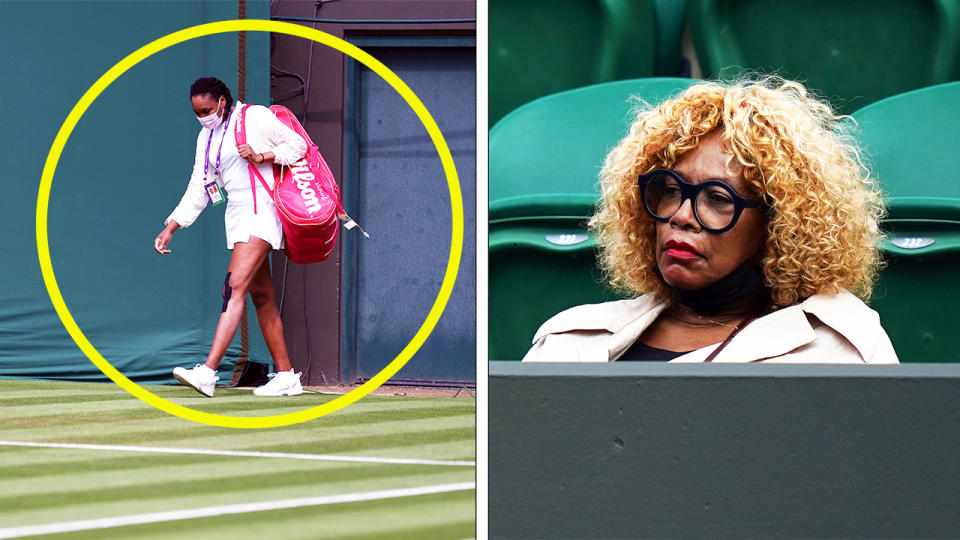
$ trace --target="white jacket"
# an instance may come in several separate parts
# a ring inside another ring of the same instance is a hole
[[[881,326],[878,314],[849,292],[843,291],[835,295],[815,295],[801,303],[780,309],[753,321],[740,331],[712,361],[718,363],[766,362],[771,363],[850,363],[895,364],[900,363],[888,337]],[[669,304],[665,301],[655,301],[652,297],[642,296],[635,299],[577,306],[557,314],[542,325],[534,337],[533,346],[523,358],[523,362],[615,362],[656,319]],[[714,344],[690,352],[671,361],[677,363],[701,363],[720,344]]]
[[[273,152],[275,156],[274,163],[290,166],[300,160],[307,151],[307,147],[303,138],[285,125],[265,106],[253,105],[248,108],[246,115],[246,132],[247,142],[256,153]],[[188,186],[178,205],[165,221],[165,225],[174,220],[183,228],[189,227],[199,216],[208,203],[208,197],[205,191],[204,163],[207,143],[211,130],[202,127],[197,138],[195,161]],[[258,167],[267,182],[272,183],[273,173],[271,164],[265,164]],[[238,100],[232,114],[237,114],[244,104]],[[235,137],[234,133],[228,133],[227,137]],[[216,151],[212,148],[211,152],[215,157]]]

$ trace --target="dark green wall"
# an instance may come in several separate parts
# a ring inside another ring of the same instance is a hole
[[[103,92],[76,126],[61,157],[51,189],[48,227],[53,266],[66,303],[84,334],[113,365],[137,381],[169,382],[172,367],[201,361],[206,355],[220,309],[220,290],[228,259],[223,228],[223,208],[207,209],[195,225],[174,235],[171,255],[160,257],[151,244],[185,189],[192,168],[198,125],[188,102],[189,84],[198,76],[213,75],[223,79],[237,96],[237,33],[195,39],[167,49],[139,63]],[[95,380],[106,379],[73,343],[57,318],[40,276],[34,229],[37,192],[43,165],[60,125],[82,94],[110,67],[136,49],[171,32],[202,23],[237,18],[237,2],[6,2],[0,3],[0,49],[3,53],[0,147],[5,155],[2,177],[0,244],[4,253],[0,273],[0,375]],[[247,101],[269,103],[268,35],[248,32]],[[269,18],[269,3],[247,1],[247,18]],[[256,344],[252,354],[268,361],[264,345]],[[235,344],[229,355],[235,357],[240,349]]]
[[[491,538],[950,538],[960,537],[960,428],[960,368],[918,364],[899,366],[673,365],[632,364],[580,365],[491,362],[489,385],[489,530]]]

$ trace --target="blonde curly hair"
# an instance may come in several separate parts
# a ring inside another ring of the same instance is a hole
[[[659,168],[670,168],[708,133],[721,128],[722,145],[743,168],[743,177],[770,207],[760,266],[766,284],[770,289],[774,309],[794,304],[818,293],[832,294],[843,288],[868,301],[881,263],[877,246],[882,234],[878,225],[884,211],[879,189],[861,160],[859,148],[842,116],[836,116],[829,105],[810,95],[801,84],[774,77],[728,83],[702,82],[655,106],[641,106],[627,136],[607,155],[600,177],[602,200],[590,223],[601,247],[601,264],[613,287],[632,294],[651,294],[668,300],[671,294],[655,273],[655,222],[644,212],[637,184],[638,175]]]

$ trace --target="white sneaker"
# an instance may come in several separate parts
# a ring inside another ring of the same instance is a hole
[[[194,368],[188,369],[181,367],[174,368],[173,373],[174,377],[180,382],[185,385],[208,397],[213,397],[216,383],[219,379],[216,375],[215,371],[203,364],[197,364]]]
[[[292,369],[289,371],[284,371],[268,374],[269,382],[254,389],[253,394],[256,396],[290,396],[301,395],[303,392],[300,379],[302,373],[295,373]]]

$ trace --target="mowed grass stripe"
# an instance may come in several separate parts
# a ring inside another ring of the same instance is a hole
[[[66,395],[126,396],[133,400],[139,401],[113,383],[65,383],[42,381],[29,381],[21,382],[17,385],[18,391],[9,393],[10,381],[0,380],[0,399],[17,398],[49,397],[51,403]],[[165,399],[212,405],[250,397],[259,402],[275,401],[281,403],[302,400],[317,399],[329,402],[342,396],[338,394],[323,394],[306,391],[304,395],[284,398],[262,398],[253,396],[250,390],[218,388],[215,398],[207,398],[181,385],[169,386],[148,386],[144,388]],[[430,398],[399,396],[382,396],[368,395],[359,403],[396,402],[412,406],[417,403],[428,403],[439,400],[448,400],[452,398]],[[51,386],[62,389],[51,390]]]
[[[317,440],[309,443],[299,442],[279,444],[274,441],[256,446],[245,448],[252,451],[271,452],[297,452],[323,454],[336,454],[365,455],[362,451],[382,448],[407,449],[430,443],[459,441],[465,443],[475,440],[475,431],[472,426],[448,428],[422,428],[418,430],[388,432],[364,435],[362,430],[356,430],[353,435],[325,440]]]
[[[332,538],[344,540],[370,540],[388,538],[393,540],[450,539],[474,538],[476,534],[475,519],[476,491],[414,497],[393,501],[389,508],[380,502],[372,502],[365,505],[352,505],[352,509],[338,508],[340,516],[322,515],[323,508],[316,515],[300,517],[301,526],[310,526],[315,523],[323,530],[316,538]],[[284,533],[290,531],[290,538],[309,540],[308,529],[302,529],[298,532],[292,531],[296,526],[291,523],[286,527],[280,527]],[[379,516],[381,520],[370,520],[369,515]],[[327,520],[328,525],[319,525]],[[291,516],[291,521],[298,518]],[[354,522],[347,521],[352,517]]]
[[[29,397],[39,397],[71,395],[116,393],[120,395],[128,393],[114,383],[76,382],[47,381],[32,379],[13,380],[9,379],[0,379],[0,395],[4,398]]]
[[[317,419],[314,421],[328,425],[335,425],[352,422],[359,415],[367,416],[379,414],[382,419],[389,421],[403,414],[416,414],[420,410],[422,415],[427,415],[426,411],[449,411],[440,414],[474,414],[476,406],[475,400],[457,399],[432,399],[428,401],[416,402],[393,401],[397,398],[388,398],[392,401],[381,402],[367,401],[365,399]],[[247,416],[272,416],[307,409],[322,403],[313,403],[297,402],[298,397],[292,398],[263,398],[252,397],[232,402],[225,402],[214,408],[207,408],[206,412],[238,416],[244,416],[243,412],[256,412]],[[288,429],[293,426],[283,426]]]
[[[31,448],[57,448],[69,450],[106,451],[152,454],[205,455],[229,458],[242,458],[249,457],[267,459],[322,461],[331,461],[404,465],[457,466],[475,466],[475,462],[456,462],[403,458],[385,458],[354,456],[343,454],[332,455],[326,454],[268,452],[237,450],[142,446],[90,444],[5,441],[0,440],[0,445]]]
[[[129,411],[119,411],[111,413],[98,412],[79,415],[67,413],[36,417],[28,414],[16,419],[0,421],[0,438],[22,440],[54,435],[60,438],[69,438],[75,434],[89,433],[84,427],[85,423],[111,424],[108,430],[113,433],[124,434],[149,426],[151,432],[163,428],[179,431],[192,427],[198,432],[235,433],[239,430],[227,428],[215,428],[174,417],[158,411],[144,409]],[[401,405],[394,408],[356,404],[334,414],[310,421],[313,426],[339,426],[359,423],[370,424],[382,421],[386,423],[407,418],[427,418],[435,416],[475,416],[475,407],[472,403],[468,406],[439,402],[426,406],[408,407]],[[300,429],[298,424],[281,428],[273,428],[270,432],[296,431]]]
[[[358,455],[374,457],[384,456],[382,457],[401,455],[407,452],[416,452],[418,456],[422,456],[426,459],[437,459],[462,461],[467,460],[476,461],[476,447],[475,436],[468,440],[457,440],[435,443],[422,444],[415,447],[407,447],[393,448],[389,446],[355,452],[351,455]]]
[[[362,425],[345,427],[335,431],[331,430],[320,433],[302,433],[297,436],[268,438],[251,436],[244,432],[231,445],[228,437],[171,440],[167,438],[143,444],[131,437],[104,435],[88,436],[89,441],[52,441],[65,443],[139,445],[156,448],[198,448],[208,450],[233,450],[306,454],[384,457],[411,459],[449,459],[450,453],[439,454],[425,450],[430,445],[460,443],[463,449],[456,453],[459,459],[474,459],[475,428],[472,424],[462,425],[457,421],[443,422],[420,420],[400,423],[391,431],[388,426],[382,426],[377,430],[365,430]],[[5,446],[0,446],[0,456],[10,456],[3,460],[8,467],[13,464],[63,460],[68,462],[71,458],[61,449],[52,449],[30,453],[14,453]],[[115,460],[122,451],[114,450],[89,451],[88,460]]]
[[[303,409],[317,406],[333,400],[327,396],[311,395],[297,396],[280,401],[268,398],[258,398],[249,392],[228,397],[206,398],[199,397],[195,399],[191,397],[169,400],[193,409],[216,414],[224,414],[224,411],[230,411],[235,415],[247,411],[261,411],[267,405],[273,409],[286,411]],[[24,414],[38,416],[68,412],[82,414],[91,412],[142,409],[146,411],[158,411],[149,405],[129,395],[124,399],[117,399],[115,395],[103,400],[73,401],[74,396],[67,398],[49,398],[47,403],[31,404],[20,406],[10,406],[0,409],[0,417],[14,417]]]
[[[308,409],[333,401],[340,396],[320,395],[307,395],[288,397],[257,397],[249,393],[228,398],[196,399],[169,399],[174,402],[193,409],[213,414],[224,414],[238,416],[270,416]],[[363,399],[322,418],[336,417],[355,408],[377,404],[383,405],[383,407],[368,410],[390,410],[392,405],[401,405],[400,409],[431,408],[436,407],[439,402],[444,402],[453,407],[475,407],[475,399],[434,398],[412,398],[373,396],[368,396]]]
[[[313,421],[320,424],[344,424],[336,429],[319,425],[317,429],[302,429],[303,424],[268,430],[270,434],[269,441],[276,443],[265,449],[261,444],[264,439],[262,430],[234,430],[226,428],[214,428],[169,417],[168,421],[159,423],[173,427],[162,430],[155,428],[156,422],[145,424],[137,420],[126,422],[126,427],[142,430],[134,433],[111,425],[106,436],[100,432],[80,438],[74,434],[89,432],[83,425],[73,425],[63,429],[20,431],[15,433],[0,430],[0,437],[7,439],[32,440],[53,440],[62,442],[134,444],[151,443],[146,446],[168,446],[213,449],[217,448],[268,451],[281,451],[297,453],[324,453],[355,448],[353,439],[356,435],[401,434],[411,432],[419,434],[412,441],[407,437],[398,438],[399,444],[385,444],[384,439],[374,439],[380,449],[388,448],[390,453],[378,452],[352,452],[351,455],[377,455],[389,457],[439,458],[473,459],[473,443],[465,446],[471,451],[466,456],[463,452],[423,455],[415,448],[412,453],[402,452],[397,455],[391,455],[396,449],[408,448],[419,443],[437,444],[429,438],[435,428],[468,428],[461,435],[472,442],[475,431],[474,403],[461,400],[444,400],[432,403],[430,409],[420,407],[412,410],[384,410],[377,404],[369,414],[361,404],[350,407],[340,417],[332,416]],[[441,443],[460,439],[445,437],[441,434]],[[419,417],[414,421],[396,420],[408,416]],[[457,415],[440,418],[435,416],[452,413]],[[113,459],[108,453],[98,459]],[[50,437],[51,431],[62,436]],[[368,419],[378,420],[372,423],[364,423]],[[422,440],[418,440],[420,435],[427,436]]]
[[[27,416],[11,420],[0,420],[0,439],[15,440],[52,440],[70,442],[91,442],[89,432],[81,426],[90,423],[97,423],[113,436],[113,440],[146,442],[190,438],[203,434],[214,439],[243,432],[254,434],[261,430],[239,430],[227,428],[215,428],[162,414],[158,417],[154,414],[143,414],[144,411],[118,411],[110,413],[99,413],[79,415],[55,415],[38,418]],[[389,428],[395,422],[416,421],[422,419],[435,419],[440,422],[449,419],[463,425],[474,422],[475,412],[474,407],[446,406],[440,402],[431,408],[399,409],[395,411],[369,411],[360,406],[341,415],[333,415],[308,422],[316,429],[328,430],[355,425],[364,425],[370,430],[379,430],[378,425]],[[302,431],[295,425],[284,428],[271,428],[270,433],[293,433]]]
[[[406,435],[420,435],[421,442],[436,442],[431,439],[433,432],[459,429],[472,439],[476,430],[471,417],[458,416],[450,418],[427,418],[386,423],[366,424],[361,423],[333,428],[319,428],[314,432],[299,432],[278,434],[267,439],[272,443],[304,448],[300,453],[330,453],[332,448],[344,448],[343,441],[360,435],[375,436],[400,436],[402,441],[410,440]],[[43,434],[34,432],[30,437],[12,438],[0,432],[0,440],[27,440],[31,442],[48,442],[135,445],[158,447],[175,447],[186,448],[263,450],[264,435],[258,431],[242,431],[229,434],[219,433],[213,436],[187,426],[186,431],[174,429],[156,430],[142,430],[137,432],[92,434],[82,437],[63,436],[53,437],[50,430]]]
[[[0,401],[8,399],[92,394],[99,395],[113,394],[125,396],[130,396],[127,392],[112,382],[79,382],[45,381],[33,379],[0,379]],[[180,397],[196,398],[202,401],[211,401],[201,397],[193,391],[179,384],[158,385],[154,384],[141,384],[141,387],[156,395],[166,398],[181,396]],[[251,395],[252,389],[231,388],[224,386],[217,386],[215,399],[227,395]],[[325,396],[334,399],[344,394],[336,393],[326,393],[305,389],[306,395],[316,395]],[[430,399],[434,398],[420,398],[412,396],[367,396],[377,398]]]
[[[414,430],[432,423],[448,427],[475,426],[475,408],[449,408],[437,403],[434,408],[425,409],[367,412],[358,407],[342,418],[327,417],[285,427],[262,429],[238,429],[214,427],[164,415],[158,418],[138,418],[135,411],[111,413],[117,415],[116,423],[104,423],[102,416],[89,417],[81,416],[75,418],[76,422],[46,424],[44,419],[29,428],[22,427],[3,429],[4,421],[0,421],[0,440],[45,442],[133,444],[137,441],[157,441],[157,444],[144,444],[144,446],[163,446],[164,439],[172,443],[165,446],[177,447],[190,446],[176,442],[195,440],[204,446],[210,445],[227,449],[236,448],[237,441],[247,440],[258,442],[269,440],[292,442],[335,438],[355,432],[358,425],[364,433],[389,432],[408,423]],[[87,424],[100,426],[97,430],[90,430]],[[263,433],[270,433],[270,437],[264,437]]]
[[[134,398],[101,400],[97,401],[73,401],[61,398],[57,399],[50,398],[46,403],[6,407],[0,410],[0,419],[13,419],[27,416],[38,417],[49,415],[81,415],[100,412],[129,411],[151,407]]]
[[[262,463],[246,471],[230,468],[226,475],[191,483],[189,491],[191,496],[229,492],[244,492],[253,486],[260,491],[279,489],[300,493],[307,491],[321,495],[341,492],[342,486],[354,483],[365,484],[372,481],[392,482],[402,478],[425,479],[426,483],[444,483],[443,479],[435,482],[432,477],[451,477],[446,468],[421,466],[369,465],[354,467],[318,467],[290,473]],[[137,481],[113,487],[101,484],[95,477],[100,475],[106,479],[114,475],[128,475],[124,470],[104,471],[94,476],[94,481],[84,486],[72,486],[68,489],[56,486],[30,494],[13,491],[0,496],[0,507],[4,513],[48,508],[51,501],[70,501],[71,505],[92,502],[100,503],[126,500],[134,496],[143,502],[158,499],[174,498],[184,494],[184,480],[210,477],[210,471],[198,474],[182,475],[169,468],[163,468],[168,474],[163,477],[153,477],[154,469],[138,470]],[[468,469],[451,475],[462,480],[472,478],[473,473]],[[196,467],[187,467],[192,472],[196,472]]]
[[[84,452],[62,449],[0,449],[0,516],[0,523],[30,524],[273,499],[313,496],[316,489],[357,491],[475,480],[475,467],[436,467],[446,472],[393,472],[413,465],[385,466],[383,473],[369,472],[361,478],[350,478],[351,463],[305,462],[281,459],[172,455],[135,456],[124,452]],[[196,424],[159,412],[133,398],[125,397],[142,408],[109,412],[116,420],[106,423],[102,414],[70,415],[70,404],[61,393],[50,402],[59,402],[69,420],[66,424],[50,413],[32,418],[33,423],[13,429],[0,419],[0,439],[57,441],[136,445],[142,438],[153,442],[145,445],[320,454],[471,460],[475,454],[475,400],[465,400],[370,396],[332,415],[301,424],[265,430],[237,430]],[[259,415],[292,411],[287,406],[299,399],[258,400],[247,392],[221,392],[212,400],[206,400],[181,387],[150,387],[159,394],[178,400],[207,401],[231,414],[231,408],[244,408]],[[223,536],[216,527],[203,535],[210,538],[246,536],[261,526],[267,539],[276,529],[276,512],[227,517],[228,523],[244,522],[244,526]],[[402,531],[392,510],[398,501],[388,501],[382,506],[389,519],[363,512],[344,523],[387,531]],[[305,526],[302,519],[291,517],[288,537],[319,538],[326,523],[338,520],[342,510],[332,509],[323,521]],[[408,528],[422,532],[448,530],[433,518],[447,515],[428,503],[415,511],[418,524]],[[475,492],[453,505],[467,517],[463,521],[464,537],[472,536]],[[19,494],[26,504],[47,498],[47,506],[5,511]],[[276,485],[265,479],[275,476],[302,477],[301,481]],[[244,486],[224,482],[232,491],[217,488],[223,477],[233,477]],[[61,384],[33,383],[39,391],[65,387]],[[336,539],[364,532],[349,529],[328,536]],[[104,531],[93,531],[89,538],[119,537]],[[326,469],[338,471],[329,483],[323,480]],[[154,486],[161,494],[141,496],[143,491]],[[126,395],[108,383],[111,397]],[[290,511],[291,516],[313,515],[315,511]],[[90,382],[72,385],[74,390],[91,388]],[[210,518],[185,522],[206,525]],[[154,532],[169,530],[160,523]],[[6,389],[0,380],[0,396]],[[104,406],[118,400],[106,399]],[[306,408],[298,402],[296,411]],[[96,500],[99,493],[108,500]],[[369,527],[383,522],[383,528]],[[302,462],[311,466],[300,470]]]
[[[270,511],[269,518],[257,513],[224,516],[141,525],[74,533],[70,537],[77,540],[123,539],[138,540],[178,540],[193,537],[209,540],[235,540],[239,538],[283,538],[289,540],[380,540],[386,538],[393,540],[452,539],[474,538],[475,534],[474,491],[458,491],[448,493],[334,505]]]
[[[0,396],[0,410],[21,407],[50,404],[55,405],[63,403],[78,403],[119,400],[139,400],[125,392],[116,393],[94,392],[76,393],[67,394],[59,393],[47,395],[29,395],[17,397]],[[214,398],[205,398],[194,392],[184,388],[164,398],[200,410],[214,409],[218,406],[227,406],[231,403],[245,402],[245,398],[253,396],[250,391],[235,391],[226,396],[219,394]],[[294,401],[312,400],[317,402],[313,406],[331,401],[338,396],[333,396],[317,394],[306,394],[302,396],[296,396],[285,398],[281,407],[289,408]],[[270,398],[257,398],[261,402],[271,400]]]
[[[352,416],[353,420],[344,419],[328,422],[318,421],[310,423],[314,429],[270,429],[269,441],[278,445],[301,445],[312,453],[319,453],[317,449],[325,448],[345,438],[350,438],[360,435],[402,435],[412,433],[428,434],[432,431],[447,429],[465,429],[475,432],[475,414],[465,414],[461,411],[448,411],[441,409],[427,411],[419,411],[413,414],[396,414],[392,420],[376,415],[357,414]],[[163,438],[169,441],[177,440],[175,446],[186,447],[219,448],[227,442],[234,448],[239,445],[246,449],[263,450],[263,437],[259,430],[232,430],[228,433],[200,429],[184,432],[176,430],[159,430],[148,432],[149,438],[156,440]],[[132,440],[138,435],[127,432],[125,440]],[[429,442],[429,437],[425,437],[425,442]]]
[[[235,445],[235,450],[313,454],[362,456],[363,450],[387,447],[398,450],[398,454],[389,457],[406,458],[419,458],[416,447],[424,444],[442,442],[460,442],[467,448],[475,438],[475,430],[471,427],[437,428],[425,428],[430,424],[425,422],[418,425],[419,429],[408,431],[397,430],[381,434],[363,435],[363,429],[356,429],[354,434],[308,444],[301,442],[257,446]],[[90,460],[105,459],[116,459],[118,453],[123,453],[117,450],[75,450],[79,452],[87,452]],[[196,444],[177,445],[182,448],[196,448],[215,449],[208,446]],[[98,444],[112,444],[102,439],[110,437],[99,437]],[[409,451],[400,453],[401,448]],[[64,452],[73,450],[62,449]]]
[[[65,449],[21,448],[1,446],[0,451],[0,479],[54,476],[73,470],[111,470],[115,466],[133,471],[157,464],[184,462],[189,463],[196,462],[215,463],[226,467],[241,466],[234,464],[247,459],[263,459],[227,456],[210,456],[183,454],[155,454],[120,452],[63,451]],[[475,460],[473,441],[455,441],[427,444],[410,447],[395,448],[387,447],[351,452],[351,456],[383,457],[388,458],[401,457],[463,461]],[[304,461],[306,460],[268,459],[272,467],[282,463]]]
[[[0,408],[24,404],[24,400],[37,400],[37,403],[41,403],[67,398],[81,400],[88,396],[118,398],[129,397],[131,395],[118,387],[113,391],[106,391],[101,388],[96,389],[56,390],[43,390],[37,389],[15,392],[10,392],[4,391],[0,386]]]
[[[184,467],[188,470],[195,467],[228,470],[235,468],[242,469],[249,466],[261,466],[261,460],[254,458],[237,458],[228,460],[214,456],[194,455],[134,454],[110,454],[105,457],[100,454],[95,455],[96,459],[91,459],[91,454],[84,452],[64,452],[58,449],[57,453],[53,454],[25,448],[22,452],[24,459],[10,460],[14,464],[10,464],[4,455],[4,465],[0,470],[0,487],[18,484],[25,479],[30,480],[40,489],[48,482],[56,483],[61,477],[68,481],[74,477],[80,478],[86,475],[124,471],[131,474],[131,481],[136,482],[137,475],[146,474],[144,470],[153,468]],[[270,465],[280,469],[316,466],[317,462],[285,460]],[[0,493],[15,491],[0,489]],[[22,493],[29,493],[33,491],[29,488]]]
[[[52,389],[48,386],[56,383],[41,381],[29,381],[29,384],[19,386],[15,389],[10,387],[5,380],[0,380],[0,399],[13,399],[39,397],[51,397],[94,394],[99,395],[113,394],[120,395],[130,395],[116,384],[78,383],[74,387],[61,389]]]
[[[248,458],[282,463],[293,461],[324,463],[345,463],[410,466],[447,467],[462,467],[475,468],[475,462],[470,460],[435,460],[384,458],[336,455],[296,454],[281,454],[241,452],[219,454],[215,452],[206,452],[198,449],[181,452],[168,451],[159,455],[174,456],[202,456],[221,461],[227,466],[236,467],[236,462]],[[63,472],[50,472],[52,464],[44,462],[3,468],[0,472],[0,486],[6,478],[28,477],[33,481],[47,475],[62,476]],[[117,459],[101,466],[89,466],[102,460],[85,460],[73,463],[77,469],[114,470]],[[152,467],[156,460],[148,462],[140,460],[133,466],[128,466],[125,470],[138,466]],[[147,454],[152,452],[130,448],[136,453]],[[56,465],[68,467],[72,464],[60,462]],[[277,463],[270,463],[275,468]],[[0,494],[5,491],[0,488]]]
[[[237,458],[227,462],[215,456],[183,455],[161,455],[157,456],[138,456],[126,459],[86,461],[82,460],[57,463],[56,470],[51,471],[51,464],[43,463],[3,468],[0,473],[0,497],[17,495],[24,496],[46,493],[84,491],[95,485],[98,489],[117,488],[146,485],[180,477],[201,478],[208,476],[212,469],[227,475],[251,471],[268,470],[274,474],[302,473],[306,474],[342,471],[346,473],[366,467],[379,467],[379,472],[389,475],[394,466],[390,464],[296,460],[265,460],[261,458]],[[415,472],[437,467],[426,465],[404,465]],[[463,467],[466,471],[472,471],[472,467]]]
[[[443,493],[357,502],[272,510],[268,512],[253,512],[75,532],[69,536],[75,539],[181,539],[185,537],[198,537],[208,539],[264,538],[309,539],[338,538],[386,538],[468,538],[473,536],[475,518],[473,510],[474,490],[461,490]]]
[[[100,422],[109,421],[113,418],[138,418],[167,416],[171,419],[176,419],[128,395],[127,399],[93,400],[74,402],[57,398],[45,403],[6,408],[0,411],[0,418],[20,419],[25,417],[36,418],[37,422],[44,421],[51,425],[65,421],[64,415],[77,416],[87,416],[90,420]],[[307,409],[326,402],[301,400],[299,396],[292,398],[259,398],[249,395],[220,400],[216,407],[206,407],[205,411],[217,414],[236,415],[245,411],[255,411],[254,416],[269,416]],[[323,419],[336,418],[351,414],[370,414],[378,411],[396,413],[400,411],[423,409],[435,409],[440,406],[454,410],[461,409],[465,411],[475,409],[475,401],[460,399],[438,399],[419,401],[397,401],[403,398],[390,398],[386,401],[377,401],[376,397],[353,404]],[[179,404],[200,410],[189,403],[173,400]],[[108,415],[107,412],[122,412],[122,415]],[[37,418],[50,415],[49,419]],[[134,408],[137,412],[131,413]]]
[[[226,428],[215,428],[187,421],[145,423],[139,419],[128,420],[124,414],[117,414],[117,424],[102,426],[103,432],[91,433],[70,423],[70,418],[60,418],[52,425],[45,423],[26,429],[0,429],[0,439],[56,442],[138,444],[147,444],[154,446],[173,445],[171,441],[181,441],[173,446],[225,447],[230,448],[247,441],[252,445],[263,440],[262,430],[238,430]],[[434,407],[392,411],[366,411],[360,408],[338,416],[331,416],[309,422],[313,430],[304,430],[299,425],[270,429],[271,439],[281,443],[298,442],[310,443],[314,440],[330,440],[352,435],[358,432],[371,433],[418,430],[433,427],[475,427],[474,407],[448,406],[438,402]],[[101,423],[102,415],[89,418],[80,417],[73,419],[77,422]],[[28,418],[19,421],[31,423]],[[61,422],[68,422],[64,428]]]
[[[96,490],[80,493],[71,493],[60,496],[48,496],[45,504],[32,504],[28,507],[12,508],[0,507],[0,523],[10,527],[88,519],[95,519],[155,512],[177,511],[203,507],[250,503],[265,503],[278,500],[318,496],[329,496],[392,489],[414,488],[426,485],[473,482],[475,478],[463,471],[454,471],[445,468],[427,475],[383,476],[359,479],[347,477],[338,482],[319,482],[264,487],[248,482],[241,485],[239,489],[216,489],[222,485],[238,486],[232,483],[222,483],[225,478],[212,476],[200,479],[182,479],[180,486],[170,486],[171,492],[159,494],[138,488],[128,488],[124,495],[105,489],[103,501]]]

